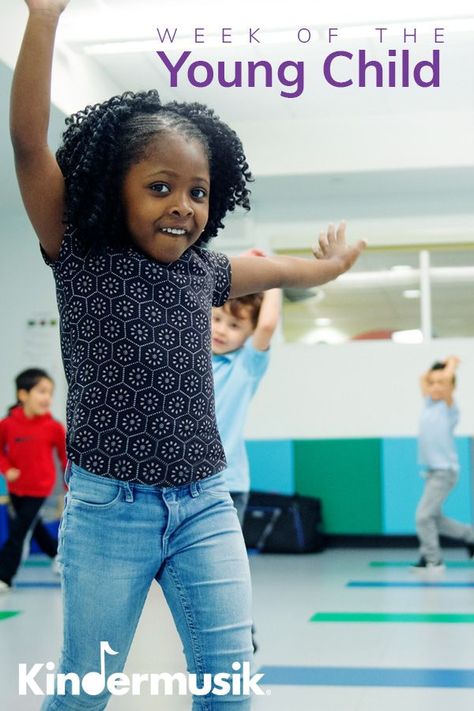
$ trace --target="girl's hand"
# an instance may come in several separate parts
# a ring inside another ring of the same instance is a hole
[[[12,482],[16,480],[20,477],[20,470],[19,470],[15,468],[10,468],[6,473],[6,477],[7,481]]]
[[[366,246],[366,242],[362,240],[351,246],[346,243],[345,234],[346,224],[342,221],[336,229],[331,223],[328,228],[327,233],[321,232],[319,236],[318,245],[313,246],[313,253],[317,260],[333,260],[339,263],[339,273],[343,273],[349,269],[358,258],[363,250]]]
[[[62,13],[68,4],[70,0],[25,0],[26,3],[30,11],[44,11]]]

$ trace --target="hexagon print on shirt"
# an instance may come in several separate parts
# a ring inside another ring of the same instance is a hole
[[[69,387],[67,414],[68,424],[68,455],[71,460],[93,473],[123,480],[163,486],[179,486],[211,475],[225,468],[225,458],[215,422],[210,345],[210,319],[212,305],[223,305],[230,293],[230,263],[224,255],[194,247],[186,251],[178,261],[167,265],[155,261],[132,247],[120,249],[109,247],[99,252],[83,248],[78,230],[67,229],[58,261],[53,263],[43,254],[55,277],[61,324],[61,345],[64,365]]]

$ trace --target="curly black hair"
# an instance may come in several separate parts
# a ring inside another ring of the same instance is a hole
[[[81,230],[88,246],[116,245],[129,245],[130,241],[121,201],[117,200],[125,174],[129,167],[144,158],[152,140],[163,131],[177,131],[189,138],[199,140],[209,158],[211,186],[208,223],[196,244],[201,245],[208,242],[224,226],[222,221],[226,213],[238,205],[249,211],[249,191],[245,184],[253,180],[240,140],[235,132],[219,119],[213,110],[202,104],[171,102],[163,105],[156,89],[144,92],[127,92],[113,97],[102,103],[89,106],[66,119],[67,128],[63,135],[63,141],[55,156],[65,179],[66,191],[66,207],[65,222]]]

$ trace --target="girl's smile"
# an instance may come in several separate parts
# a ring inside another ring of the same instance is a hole
[[[124,177],[122,195],[125,217],[130,234],[135,244],[150,257],[164,263],[175,262],[193,244],[198,240],[205,228],[208,219],[210,184],[209,161],[201,142],[172,131],[158,135],[150,145],[145,158],[138,163],[132,165]]]

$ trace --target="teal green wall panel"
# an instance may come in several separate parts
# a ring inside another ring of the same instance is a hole
[[[381,467],[381,441],[377,439],[334,439],[330,440],[294,440],[295,489],[297,493],[321,498],[323,505],[324,528],[327,533],[340,534],[381,534],[383,530],[382,514]]]

